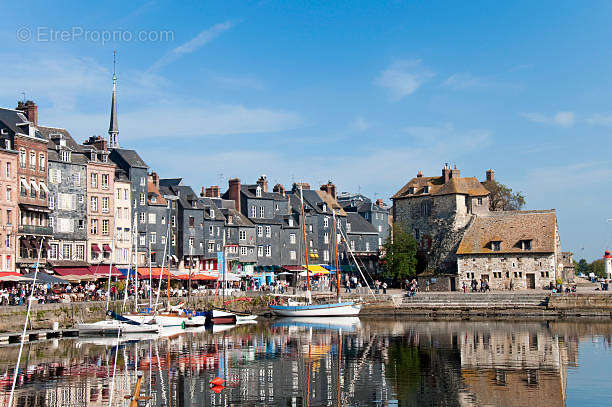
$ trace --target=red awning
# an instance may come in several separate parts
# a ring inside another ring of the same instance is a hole
[[[55,273],[56,273],[61,276],[71,275],[80,276],[87,276],[92,275],[88,267],[54,267],[53,269]]]
[[[286,266],[282,266],[282,268],[288,271],[295,272],[299,272],[307,270],[303,267],[298,265],[288,265]]]
[[[96,244],[92,244],[91,247],[92,251],[96,253],[101,253],[101,251],[98,245]]]
[[[20,277],[23,275],[18,272],[0,272],[0,277],[15,276]]]
[[[112,251],[109,245],[107,244],[103,244],[103,248],[104,252],[111,253]]]
[[[109,273],[109,266],[101,264],[102,265],[97,265],[89,266],[89,273],[97,276],[101,278],[108,277]],[[123,274],[113,265],[110,270],[111,277],[123,277]]]
[[[150,272],[151,277],[156,279],[160,279],[160,274],[162,278],[167,279],[168,277],[168,269],[164,267],[162,276],[161,268],[159,267],[151,267]],[[138,271],[139,277],[144,278],[149,278],[149,268],[147,267],[142,267],[144,268],[139,268]]]

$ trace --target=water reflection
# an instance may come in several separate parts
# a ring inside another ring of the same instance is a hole
[[[612,323],[427,322],[348,318],[330,321],[304,320],[277,320],[235,327],[226,331],[212,332],[203,330],[171,333],[164,337],[150,336],[146,337],[60,340],[28,345],[24,348],[24,368],[18,378],[17,405],[25,406],[108,406],[113,385],[113,406],[127,405],[123,397],[132,392],[138,369],[144,372],[142,394],[151,396],[151,406],[229,406],[413,406],[431,405],[460,406],[564,406],[568,381],[567,370],[578,366],[579,343],[583,339],[598,337],[608,344],[612,333]],[[0,346],[0,403],[7,404],[17,346]],[[224,385],[211,388],[209,382],[217,376],[225,380]],[[602,355],[610,360],[610,351]]]

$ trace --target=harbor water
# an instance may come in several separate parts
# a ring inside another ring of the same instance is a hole
[[[220,328],[170,331],[160,335],[132,336],[118,338],[81,338],[52,340],[25,345],[16,391],[16,406],[39,406],[126,406],[137,381],[137,372],[142,372],[141,405],[162,406],[576,406],[612,406],[612,348],[612,323],[598,320],[554,321],[428,321],[343,318],[319,320],[313,318],[264,320],[259,323]],[[17,345],[5,345],[0,348],[0,404],[7,404],[18,350]],[[221,378],[222,384],[210,385],[215,378]]]

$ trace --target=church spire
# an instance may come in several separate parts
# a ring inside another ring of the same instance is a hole
[[[118,133],[119,133],[117,121],[117,114],[116,91],[116,74],[115,70],[116,60],[116,51],[114,51],[113,56],[113,90],[112,95],[111,114],[109,128],[108,132],[109,136],[109,142],[108,144],[110,149],[118,148]]]

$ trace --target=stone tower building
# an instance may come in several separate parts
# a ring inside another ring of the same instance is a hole
[[[396,227],[402,228],[414,236],[419,245],[419,257],[425,268],[440,273],[457,273],[457,249],[466,230],[477,215],[483,215],[489,213],[489,192],[476,177],[460,177],[460,170],[455,167],[451,169],[447,163],[442,170],[441,177],[424,177],[420,171],[392,197],[393,203],[393,217]],[[487,171],[487,178],[493,180],[493,171]]]

